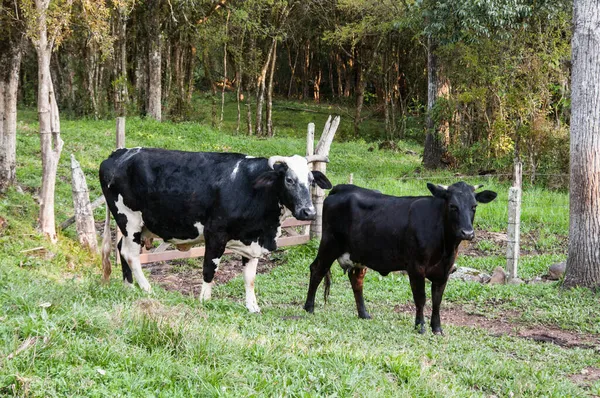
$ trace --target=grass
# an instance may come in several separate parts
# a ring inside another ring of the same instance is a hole
[[[578,386],[567,377],[589,367],[600,367],[600,359],[594,350],[578,348],[567,349],[508,336],[492,337],[483,329],[445,325],[446,337],[419,335],[412,330],[413,316],[393,311],[395,305],[409,305],[412,300],[407,277],[395,273],[384,278],[370,271],[365,278],[365,298],[373,319],[365,322],[356,317],[353,295],[346,276],[334,264],[332,293],[326,307],[319,295],[315,315],[306,315],[301,307],[306,293],[309,267],[317,247],[316,241],[275,254],[284,257],[284,265],[257,277],[257,295],[263,314],[249,314],[243,304],[243,280],[239,277],[213,290],[215,299],[203,305],[196,298],[158,288],[150,295],[122,286],[118,269],[109,285],[100,285],[100,259],[88,255],[74,240],[72,227],[62,234],[57,245],[48,244],[35,229],[38,208],[34,196],[40,185],[39,144],[34,112],[26,110],[20,113],[18,144],[18,180],[26,193],[22,194],[13,189],[0,198],[0,216],[8,222],[0,237],[0,394],[6,396],[52,397],[75,396],[97,397],[282,396],[387,396],[391,397],[544,396],[584,396],[600,394],[600,382]],[[519,325],[558,328],[586,333],[600,334],[599,294],[580,289],[561,291],[559,283],[513,286],[496,286],[450,281],[444,299],[444,306],[458,306],[469,312],[492,317],[516,314]],[[431,175],[419,170],[420,157],[403,153],[407,150],[422,152],[416,144],[400,142],[400,152],[379,151],[376,145],[363,142],[334,142],[328,174],[335,184],[347,181],[349,173],[354,173],[354,182],[392,194],[426,194],[426,181],[449,183],[459,178],[449,173]],[[127,122],[127,146],[154,146],[192,150],[237,151],[258,155],[304,153],[303,125],[297,134],[282,134],[269,141],[224,132],[194,123],[159,123],[130,117]],[[559,238],[568,234],[567,195],[531,187],[524,192],[523,227],[536,236],[536,250],[549,254],[524,256],[518,271],[524,279],[545,273],[548,265],[565,258]],[[96,175],[99,162],[110,153],[114,144],[113,121],[67,120],[62,123],[65,147],[59,168],[57,191],[57,222],[66,218],[72,212],[68,155],[74,152],[85,171],[93,198],[100,194]],[[505,228],[508,183],[496,179],[477,177],[467,179],[472,183],[481,182],[500,193],[496,201],[479,207],[476,228],[501,231]],[[506,262],[502,256],[460,257],[457,264],[490,271]],[[315,114],[318,132],[326,115]],[[22,252],[42,245],[46,251]],[[489,241],[480,248],[496,251]],[[295,120],[297,113],[289,113],[288,120]]]

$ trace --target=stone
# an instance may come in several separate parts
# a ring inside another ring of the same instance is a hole
[[[522,279],[518,278],[513,278],[508,281],[508,284],[515,285],[525,284],[524,283],[524,281]]]
[[[486,283],[490,278],[490,276],[479,270],[473,268],[465,267],[458,267],[451,273],[449,279],[455,279],[465,281],[470,281],[482,283]]]
[[[505,284],[506,282],[506,274],[503,268],[499,266],[495,268],[493,273],[489,281],[490,284]]]
[[[536,276],[527,283],[531,284],[535,284],[544,283],[545,281],[545,279],[539,276]]]
[[[548,270],[548,276],[547,278],[551,280],[558,280],[562,278],[565,272],[566,268],[566,262],[559,262],[561,263],[556,263],[551,265]]]

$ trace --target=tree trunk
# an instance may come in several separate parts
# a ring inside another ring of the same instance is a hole
[[[252,114],[250,101],[250,97],[248,94],[246,97],[247,118],[247,131],[248,135],[253,135],[252,122]]]
[[[356,97],[356,102],[354,122],[354,137],[358,139],[360,131],[361,116],[364,100],[364,94],[366,87],[366,82],[363,76],[362,66],[359,64],[357,67],[357,74]]]
[[[338,97],[341,98],[344,96],[344,90],[342,80],[342,70],[344,69],[345,72],[345,66],[339,54],[339,52],[336,56],[335,62],[336,66],[337,77]]]
[[[314,79],[313,88],[314,89],[313,96],[314,100],[316,103],[320,103],[320,87],[322,76],[322,69],[319,67],[318,71]]]
[[[273,48],[273,52],[271,62],[271,66],[269,74],[269,81],[267,89],[266,117],[267,135],[269,137],[273,137],[274,133],[273,131],[272,112],[273,83],[274,73],[276,66],[277,43],[278,42],[274,41]]]
[[[287,50],[288,48],[288,63],[291,73],[291,74],[288,87],[287,98],[289,99],[292,95],[292,88],[295,87],[294,82],[297,63],[300,51],[297,48],[296,52],[293,64],[292,65],[291,56],[291,49],[289,45],[288,44]]]
[[[141,46],[141,42],[136,43],[136,57],[135,80],[135,98],[138,110],[142,114],[147,114],[147,89],[148,85],[147,60],[144,50]]]
[[[570,226],[568,258],[564,283],[565,287],[583,286],[593,288],[600,288],[600,103],[600,24],[600,2],[593,0],[574,0],[574,31],[572,41],[572,87],[570,159]]]
[[[263,132],[262,123],[262,111],[264,100],[266,83],[265,83],[267,71],[271,63],[271,59],[276,43],[276,39],[273,39],[272,43],[270,47],[264,64],[261,70],[261,72],[257,80],[257,96],[256,119],[256,135],[261,136]]]
[[[437,120],[435,120],[434,109],[438,96],[438,60],[435,54],[436,46],[431,38],[428,38],[428,60],[427,65],[428,83],[427,118],[426,125],[427,131],[424,148],[423,160],[423,164],[426,168],[433,169],[442,167],[442,158],[444,150],[443,140],[439,133]]]
[[[240,128],[241,124],[241,103],[242,97],[241,99],[242,92],[241,94],[242,80],[242,75],[241,62],[236,73],[236,94],[237,112],[236,133],[239,133]]]
[[[224,53],[223,60],[223,81],[221,97],[221,108],[220,121],[222,122],[224,118],[225,91],[226,84],[227,80],[227,39],[226,39],[223,46]],[[231,11],[232,10],[228,10],[225,28],[225,37],[228,38],[228,28]]]
[[[161,101],[162,97],[161,93],[162,89],[161,72],[161,49],[162,35],[158,30],[154,32],[154,36],[150,38],[149,46],[148,93],[148,115],[158,121],[161,121],[162,116],[161,113]]]
[[[58,163],[63,146],[63,142],[60,136],[60,128],[58,110],[54,97],[54,93],[50,73],[50,62],[53,44],[48,39],[47,35],[46,14],[48,6],[47,2],[36,0],[36,7],[38,12],[36,31],[37,36],[34,43],[36,48],[38,61],[38,108],[42,164],[42,185],[40,195],[40,212],[39,219],[41,232],[54,243],[57,239],[56,234],[54,208],[54,200],[56,177]]]
[[[302,87],[302,94],[301,99],[305,99],[309,98],[310,91],[309,87],[310,73],[310,63],[311,59],[310,56],[311,52],[310,47],[310,40],[307,40],[304,47],[304,62],[303,66]]]
[[[17,97],[19,81],[19,76],[22,54],[23,40],[20,38],[11,42],[11,48],[8,55],[8,59],[5,79],[0,79],[0,125],[0,142],[2,145],[0,152],[0,192],[5,191],[8,186],[13,185],[16,179],[16,139],[17,117]]]

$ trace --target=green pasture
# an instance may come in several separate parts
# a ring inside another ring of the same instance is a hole
[[[257,275],[256,288],[262,314],[249,314],[243,305],[243,281],[240,276],[213,289],[214,300],[201,305],[196,298],[164,290],[155,284],[152,295],[122,285],[120,269],[115,269],[110,285],[100,284],[100,261],[77,246],[73,226],[61,233],[58,245],[47,243],[35,228],[37,216],[36,191],[41,186],[40,153],[35,112],[24,110],[20,112],[18,131],[18,179],[24,193],[12,189],[0,199],[0,216],[5,222],[0,232],[0,395],[30,397],[190,397],[194,396],[369,397],[510,397],[577,397],[600,395],[600,382],[578,383],[569,377],[588,368],[600,368],[599,352],[590,348],[569,348],[506,335],[494,336],[482,328],[443,324],[446,336],[420,335],[413,331],[413,314],[397,310],[413,303],[407,277],[397,273],[384,277],[370,271],[365,278],[365,301],[373,319],[365,322],[356,316],[353,295],[346,276],[334,264],[332,293],[325,306],[320,289],[314,315],[307,315],[302,309],[308,282],[308,267],[315,255],[317,242],[272,253],[284,261],[269,273]],[[475,230],[506,231],[508,181],[501,176],[456,176],[454,171],[430,174],[420,167],[421,147],[411,142],[399,142],[397,151],[378,150],[377,143],[342,140],[333,143],[327,173],[334,184],[347,182],[351,172],[354,183],[392,194],[427,195],[426,182],[448,184],[462,179],[473,184],[480,183],[500,193],[496,201],[478,208]],[[558,283],[491,286],[452,280],[448,285],[442,309],[455,308],[493,320],[509,316],[516,329],[526,327],[551,328],[597,336],[600,332],[600,294],[582,289],[563,291]],[[280,109],[276,117],[289,121],[288,131],[268,140],[236,134],[230,126],[211,128],[209,122],[159,123],[137,118],[127,119],[127,146],[152,146],[183,150],[243,152],[257,156],[304,154],[306,123],[314,120],[319,134],[330,110],[318,107],[318,113]],[[565,259],[565,241],[568,231],[568,193],[527,185],[524,190],[522,224],[528,238],[519,273],[525,280],[544,274],[551,263]],[[65,146],[59,168],[56,204],[57,223],[72,213],[69,156],[75,154],[87,176],[92,199],[101,194],[97,178],[97,166],[114,148],[114,121],[64,120],[61,127]],[[479,243],[483,256],[460,257],[457,264],[489,271],[506,262],[494,241]],[[340,137],[350,136],[351,123],[341,124]],[[99,209],[96,218],[102,220],[104,210]],[[46,251],[25,251],[42,246]],[[190,267],[200,267],[200,262],[191,262]]]

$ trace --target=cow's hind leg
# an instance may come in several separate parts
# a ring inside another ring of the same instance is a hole
[[[319,246],[319,250],[316,258],[310,266],[310,279],[307,297],[304,308],[307,312],[312,313],[314,312],[314,307],[316,292],[321,282],[326,275],[330,278],[328,274],[333,263],[337,257],[341,254],[337,248],[336,244],[328,243],[329,241],[324,236]],[[329,278],[326,286],[325,299],[328,293]]]
[[[129,234],[131,232],[128,230],[128,236],[125,236],[122,240],[121,255],[124,278],[127,278],[127,273],[132,273],[139,286],[145,291],[150,292],[151,290],[151,286],[143,273],[140,260],[140,256],[141,244],[139,240],[141,233]],[[130,274],[128,278],[131,278]]]
[[[363,293],[363,282],[365,274],[366,274],[367,268],[362,268],[354,267],[348,271],[348,276],[350,280],[354,295],[359,318],[366,319],[371,319],[371,317],[366,310],[364,302]]]
[[[130,286],[133,282],[133,278],[132,271],[130,267],[122,253],[123,238],[121,238],[118,244],[119,256],[120,254],[123,277],[123,282],[129,284]]]
[[[206,236],[205,241],[205,255],[203,263],[203,282],[200,294],[200,301],[210,300],[212,293],[213,279],[219,265],[221,257],[224,253],[227,240],[225,238],[217,236]]]
[[[417,275],[409,275],[410,284],[412,289],[413,297],[416,308],[415,329],[417,329],[420,334],[425,334],[424,307],[426,301],[425,290],[425,281],[424,277]]]
[[[260,313],[260,308],[257,302],[254,289],[257,266],[258,262],[258,258],[250,258],[243,257],[242,260],[244,267],[243,272],[245,289],[246,297],[246,306],[248,310],[252,313]]]
[[[446,284],[446,281],[432,281],[431,292],[432,290],[432,304],[431,327],[433,333],[443,335],[443,331],[441,327],[440,312],[440,308],[442,299]]]

